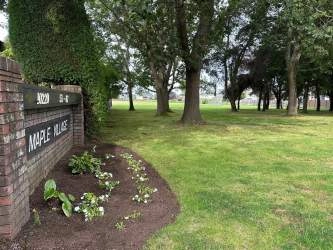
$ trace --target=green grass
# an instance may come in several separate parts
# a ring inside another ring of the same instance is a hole
[[[176,112],[167,117],[154,117],[155,104],[147,102],[136,103],[137,112],[127,112],[127,103],[114,102],[110,123],[106,124],[103,134],[105,141],[129,147],[140,154],[158,170],[162,177],[166,179],[177,196],[181,206],[181,212],[174,224],[168,226],[155,234],[147,243],[147,249],[333,249],[333,116],[327,112],[313,113],[296,117],[287,117],[284,111],[273,110],[266,113],[258,112],[253,109],[243,110],[237,114],[229,112],[227,108],[211,105],[202,105],[202,114],[208,125],[189,127],[176,124],[182,112],[182,105],[174,103],[171,108]]]

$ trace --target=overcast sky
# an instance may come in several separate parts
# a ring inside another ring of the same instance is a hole
[[[7,18],[2,11],[1,13],[0,11],[0,40],[3,41],[4,41],[4,40],[8,35],[8,22]]]

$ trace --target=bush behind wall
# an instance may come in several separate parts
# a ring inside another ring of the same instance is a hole
[[[97,130],[91,122],[97,122],[103,119],[106,111],[106,97],[103,93],[105,90],[100,78],[99,55],[95,45],[95,41],[90,21],[86,13],[83,0],[10,0],[8,5],[9,19],[9,29],[10,39],[16,59],[21,64],[24,76],[26,81],[36,84],[43,82],[52,83],[57,85],[66,84],[74,84],[81,85],[85,93],[85,103],[86,105],[85,110],[90,114],[86,114],[87,121],[86,126],[88,133],[92,133],[89,129]]]

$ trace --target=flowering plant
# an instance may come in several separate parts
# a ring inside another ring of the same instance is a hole
[[[154,192],[158,192],[156,188],[152,188],[145,183],[149,181],[149,179],[146,173],[146,169],[143,165],[142,167],[142,162],[143,161],[139,160],[138,161],[134,159],[133,155],[132,155],[128,153],[124,153],[120,156],[127,161],[129,165],[128,169],[133,172],[132,173],[132,179],[135,180],[136,187],[137,191],[136,195],[132,197],[132,200],[139,202],[148,203],[148,201],[151,201],[151,196]]]
[[[83,213],[85,217],[85,221],[90,221],[95,217],[103,216],[104,214],[104,208],[100,204],[103,202],[108,200],[109,196],[107,195],[97,196],[93,193],[84,193],[82,197],[81,198],[81,203],[77,206],[73,210],[78,213]]]
[[[118,181],[103,180],[99,180],[99,186],[104,189],[105,189],[110,193],[115,187],[119,185],[120,182]]]
[[[108,160],[111,158],[115,158],[115,156],[111,154],[107,153],[106,155],[105,153],[105,159]]]

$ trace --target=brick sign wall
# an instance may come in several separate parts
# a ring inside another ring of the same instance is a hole
[[[13,61],[0,57],[0,237],[13,238],[30,217],[29,196],[58,161],[75,145],[80,145],[84,144],[83,105],[80,86],[68,85],[57,86],[56,89],[41,88],[31,85],[24,84],[21,77],[19,65]]]

